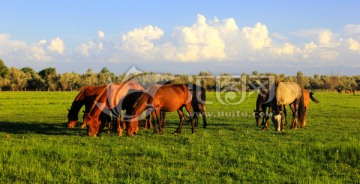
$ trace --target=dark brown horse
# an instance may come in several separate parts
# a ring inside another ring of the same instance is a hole
[[[273,111],[274,117],[273,115],[272,119],[274,123],[275,131],[279,132],[280,130],[284,130],[284,126],[281,120],[282,120],[282,113],[284,110],[284,106],[287,105],[291,105],[291,109],[293,110],[292,124],[291,129],[296,129],[298,124],[298,121],[303,122],[305,115],[304,96],[301,88],[300,85],[294,82],[279,82],[274,86],[276,86],[275,91],[275,96],[271,103],[271,107]]]
[[[83,105],[84,106],[85,104],[85,113],[88,113],[97,96],[99,95],[106,86],[85,86],[79,93],[74,100],[71,107],[68,111],[69,111],[67,116],[68,118],[68,128],[73,128],[77,125],[78,115]],[[107,121],[109,118],[107,114],[101,114],[100,116],[103,120]],[[82,129],[84,127],[85,127],[83,123]]]
[[[200,116],[201,115],[203,119],[203,128],[205,128],[207,127],[206,114],[206,92],[205,88],[195,84],[187,84],[188,88],[192,95],[192,107],[194,114],[193,118],[194,118],[195,123],[195,127],[199,126],[198,125],[198,116]]]
[[[270,103],[267,103],[268,97],[269,99],[269,94],[268,90],[260,90],[260,92],[258,95],[256,103],[256,109],[254,110],[254,114],[256,122],[257,127],[258,126],[262,125],[264,127],[261,129],[267,129],[269,120],[271,115],[271,110]],[[287,124],[286,113],[286,108],[284,108],[283,114],[284,112],[285,125]],[[266,113],[266,111],[268,108],[268,113]]]
[[[107,114],[110,114],[110,110],[115,108],[118,107],[119,102],[123,100],[126,95],[132,90],[144,90],[142,86],[141,86],[136,82],[129,81],[131,82],[127,82],[119,84],[110,84],[105,87],[95,100],[95,101],[90,110],[86,115],[84,119],[84,123],[86,123],[88,130],[87,132],[88,136],[96,136],[100,134],[99,129],[101,129],[103,125],[98,120],[99,115],[103,112]],[[121,135],[124,127],[120,127],[121,122],[118,125],[119,135]]]
[[[147,109],[151,109],[151,113],[153,118],[155,122],[153,126],[154,126],[154,133],[163,133],[163,122],[161,118],[161,111],[166,112],[170,112],[177,111],[180,118],[180,122],[178,127],[175,133],[182,133],[182,125],[185,119],[184,114],[182,109],[184,106],[190,115],[191,122],[192,128],[192,133],[195,132],[191,106],[192,106],[192,96],[186,84],[168,84],[160,87],[153,87],[148,90],[147,93],[144,93],[135,104],[132,116],[129,121],[129,125],[127,129],[127,133],[130,137],[138,128],[139,115]],[[159,128],[157,130],[156,124]]]

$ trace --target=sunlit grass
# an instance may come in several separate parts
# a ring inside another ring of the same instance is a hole
[[[274,133],[272,123],[266,132],[255,126],[253,114],[256,94],[247,95],[244,101],[237,105],[228,105],[228,103],[236,103],[240,96],[221,104],[214,93],[207,93],[208,101],[213,103],[207,105],[209,126],[206,130],[200,126],[196,130],[196,134],[192,136],[189,123],[185,124],[183,134],[173,135],[179,121],[176,113],[167,113],[167,124],[164,135],[153,135],[153,130],[140,131],[141,135],[130,137],[119,137],[114,134],[109,135],[104,132],[101,137],[88,138],[84,129],[77,128],[70,130],[66,128],[66,113],[77,92],[0,92],[0,103],[0,179],[0,183],[46,183],[50,182],[65,183],[222,183],[240,182],[245,183],[257,183],[261,182],[272,183],[351,183],[360,181],[360,143],[358,134],[360,130],[359,117],[359,96],[323,92],[315,93],[315,97],[322,102],[318,104],[310,102],[306,128],[291,130],[287,127],[284,133]]]

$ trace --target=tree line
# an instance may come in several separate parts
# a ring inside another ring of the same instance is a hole
[[[360,75],[351,76],[341,75],[322,75],[316,74],[312,76],[306,76],[300,71],[294,76],[286,76],[285,74],[261,73],[254,71],[250,74],[243,73],[239,76],[235,76],[225,73],[215,77],[211,72],[200,71],[198,75],[190,75],[178,74],[174,75],[170,73],[164,74],[158,74],[151,72],[143,73],[142,75],[136,76],[136,80],[146,87],[147,86],[162,81],[171,81],[175,83],[197,83],[209,90],[250,90],[256,88],[256,85],[260,85],[262,79],[266,78],[266,76],[272,76],[275,80],[282,81],[293,81],[299,83],[303,88],[317,90],[337,90],[335,89],[347,90],[351,89],[360,90]],[[20,69],[13,67],[8,68],[0,58],[0,90],[5,91],[66,91],[79,90],[83,87],[92,85],[94,86],[105,85],[111,82],[119,83],[130,77],[123,74],[117,75],[112,72],[106,67],[102,68],[98,74],[91,69],[89,69],[83,74],[79,74],[74,72],[59,74],[56,72],[56,68],[49,67],[37,72],[33,69],[29,67],[25,67]],[[246,89],[244,89],[244,82]]]

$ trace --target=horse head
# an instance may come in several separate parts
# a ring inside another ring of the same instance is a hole
[[[89,137],[93,137],[92,136],[96,137],[99,131],[100,126],[100,122],[99,122],[98,118],[96,118],[89,113],[85,113],[84,118],[84,124],[86,124],[87,128],[87,133]]]

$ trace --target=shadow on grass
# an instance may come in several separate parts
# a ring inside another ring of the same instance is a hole
[[[87,131],[82,129],[77,128],[73,129],[69,129],[67,128],[65,123],[33,123],[13,122],[0,122],[0,132],[3,132],[11,134],[34,134],[55,135],[79,135],[79,131],[83,132],[84,133]]]

